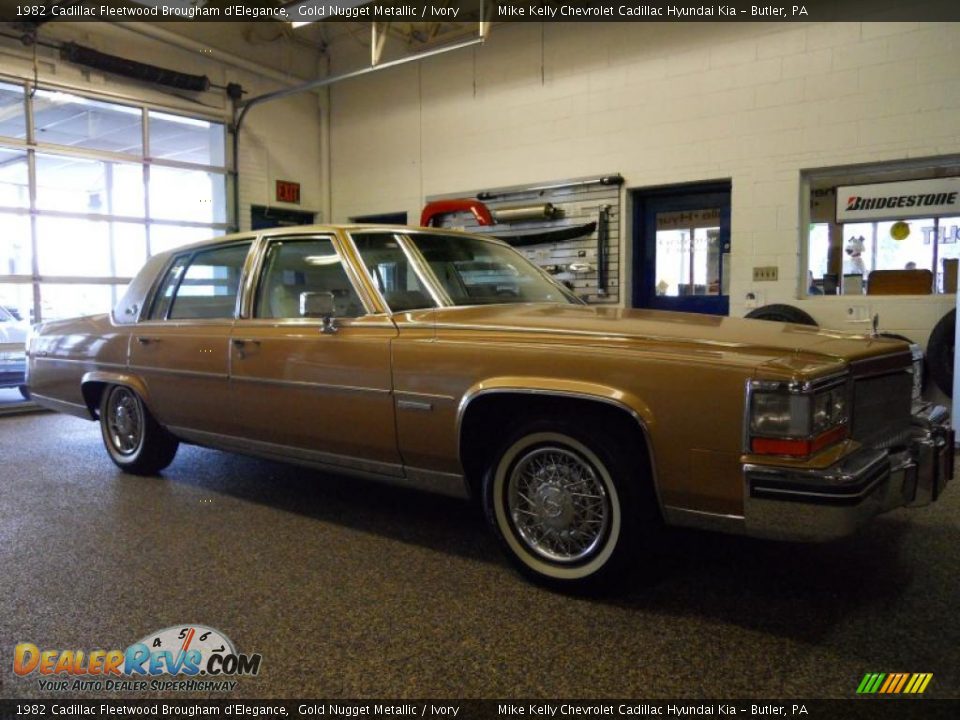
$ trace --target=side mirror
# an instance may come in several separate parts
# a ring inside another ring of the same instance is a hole
[[[300,316],[307,318],[321,318],[323,322],[322,333],[331,334],[337,331],[334,317],[335,309],[333,292],[301,292],[300,297]]]

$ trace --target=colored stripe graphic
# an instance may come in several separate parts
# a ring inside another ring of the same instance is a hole
[[[856,694],[923,694],[933,677],[933,673],[866,673],[857,688]]]

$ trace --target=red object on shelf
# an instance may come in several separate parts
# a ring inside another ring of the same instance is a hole
[[[485,226],[494,225],[494,220],[490,211],[484,203],[478,200],[470,198],[433,201],[427,204],[422,210],[420,222],[420,227],[431,227],[434,219],[438,216],[460,212],[470,212],[474,217],[479,225]]]

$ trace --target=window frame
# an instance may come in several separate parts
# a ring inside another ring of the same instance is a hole
[[[150,292],[148,301],[143,305],[149,309],[141,323],[179,323],[236,321],[241,315],[241,309],[246,293],[247,280],[256,246],[256,238],[235,238],[225,242],[195,247],[185,251],[173,253],[157,275]],[[234,301],[233,315],[228,318],[171,318],[170,314],[173,308],[183,280],[198,255],[239,246],[248,245],[247,252],[240,270],[240,276]],[[159,301],[162,296],[162,290],[166,285],[166,280],[181,258],[188,258],[183,266],[184,270],[177,282],[171,297],[171,301],[162,318],[154,316]]]
[[[255,281],[250,289],[249,300],[249,320],[273,323],[323,324],[322,319],[301,317],[293,318],[259,317],[257,313],[261,297],[261,293],[265,286],[267,274],[270,268],[268,263],[271,248],[285,242],[307,242],[321,240],[329,240],[340,262],[347,280],[361,304],[363,312],[356,316],[332,316],[341,324],[374,314],[364,294],[362,284],[357,277],[353,265],[346,256],[339,242],[336,233],[299,233],[290,235],[274,235],[263,237],[256,266],[253,270]]]
[[[817,300],[832,297],[857,297],[860,295],[835,295],[810,293],[809,274],[811,270],[811,226],[818,224],[827,224],[829,238],[835,231],[840,238],[841,253],[845,252],[845,229],[851,222],[836,222],[836,187],[847,185],[871,184],[960,177],[960,154],[946,154],[940,156],[910,160],[896,160],[854,165],[843,165],[801,169],[799,175],[800,186],[799,263],[796,293],[800,300]],[[865,219],[860,223],[871,225],[871,238],[865,239],[871,255],[871,266],[864,277],[865,287],[870,271],[902,268],[876,268],[877,233],[879,225],[888,222],[919,219],[932,220],[934,231],[930,256],[933,276],[931,292],[917,297],[940,298],[956,294],[944,289],[945,275],[941,261],[939,236],[942,221],[958,215],[941,214],[923,218]],[[813,217],[814,198],[816,194],[832,190],[833,199],[824,217]],[[841,269],[837,276],[838,289],[842,286],[844,274],[842,269],[844,264],[841,257]],[[896,296],[873,295],[872,298]]]

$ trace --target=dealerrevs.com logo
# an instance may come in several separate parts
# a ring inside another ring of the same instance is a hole
[[[31,643],[17,643],[14,653],[14,673],[22,678],[37,676],[40,690],[48,691],[126,692],[133,691],[231,691],[237,686],[237,676],[256,676],[260,670],[262,655],[238,653],[230,639],[214,628],[193,624],[183,624],[151,633],[123,650],[76,650],[42,649]]]

